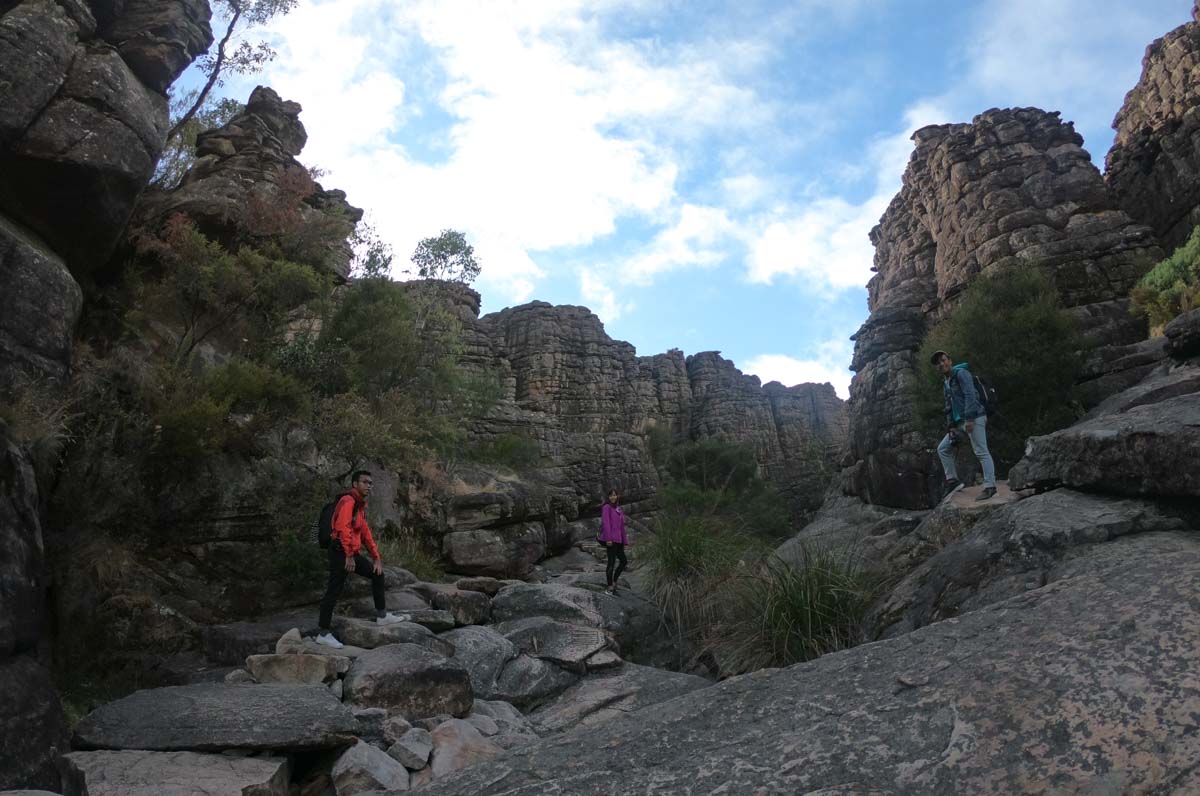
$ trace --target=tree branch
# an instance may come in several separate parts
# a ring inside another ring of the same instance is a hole
[[[182,117],[172,126],[167,135],[167,141],[173,140],[180,134],[182,130],[201,108],[218,79],[226,58],[226,48],[242,15],[243,10],[240,2],[230,2],[234,12],[226,31],[218,46],[217,55],[213,68],[205,84],[199,93],[194,103]]]

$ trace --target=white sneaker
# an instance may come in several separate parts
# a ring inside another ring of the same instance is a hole
[[[331,634],[333,633],[327,633],[316,636],[316,643],[336,649],[341,649],[345,646]]]
[[[376,618],[377,625],[390,625],[410,621],[411,616],[407,614],[396,615],[389,612],[385,616]]]

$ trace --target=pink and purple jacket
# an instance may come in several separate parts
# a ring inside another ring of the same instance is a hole
[[[625,517],[620,507],[607,502],[602,507],[602,532],[600,536],[600,542],[613,542],[623,544],[629,544],[625,528]]]

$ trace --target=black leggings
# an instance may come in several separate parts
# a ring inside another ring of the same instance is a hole
[[[346,556],[337,539],[331,541],[329,552],[329,574],[326,592],[320,604],[319,626],[322,631],[330,630],[334,606],[349,573],[345,569]],[[386,608],[385,581],[383,574],[375,575],[373,571],[373,563],[361,555],[355,555],[355,574],[372,579],[372,592],[377,615],[383,616]]]
[[[622,573],[626,567],[627,561],[624,549],[625,544],[613,542],[608,542],[606,546],[607,548],[607,558],[606,577],[608,586],[614,586]]]

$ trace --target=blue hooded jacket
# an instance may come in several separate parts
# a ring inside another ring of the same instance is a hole
[[[965,362],[953,366],[951,372],[943,380],[944,398],[944,410],[948,425],[955,425],[962,421],[973,420],[985,413],[974,385],[974,380]]]

